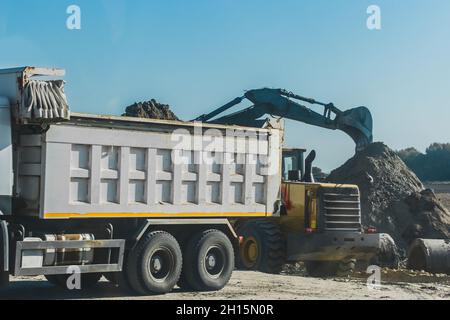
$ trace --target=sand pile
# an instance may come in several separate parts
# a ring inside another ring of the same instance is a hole
[[[152,99],[152,100],[144,102],[135,103],[131,106],[127,107],[123,116],[145,118],[149,119],[172,120],[180,120],[171,110],[169,105],[161,104],[156,101],[157,100]]]
[[[379,232],[391,234],[404,256],[410,244],[417,238],[433,238],[438,239],[450,237],[450,214],[440,202],[434,193],[430,190],[426,190],[421,182],[417,177],[404,163],[395,152],[382,143],[374,143],[363,151],[358,153],[342,166],[331,173],[326,181],[332,182],[357,184],[361,190],[362,213],[363,226],[376,227]]]

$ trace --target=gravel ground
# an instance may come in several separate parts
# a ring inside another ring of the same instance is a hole
[[[259,300],[267,299],[274,300],[306,300],[310,299],[369,300],[441,299],[450,300],[450,276],[434,276],[426,274],[416,274],[400,271],[382,271],[382,287],[378,289],[369,289],[366,285],[365,275],[361,275],[347,279],[320,279],[291,275],[269,275],[253,272],[235,272],[228,286],[223,291],[208,293],[190,293],[177,290],[170,294],[159,296],[136,297],[120,290],[104,279],[94,288],[84,292],[67,292],[53,286],[40,277],[23,279],[19,278],[13,279],[9,288],[0,290],[0,299],[93,299],[98,300],[103,299],[136,300],[221,300],[240,299]]]

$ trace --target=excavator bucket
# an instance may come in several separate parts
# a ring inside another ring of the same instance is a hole
[[[336,122],[337,128],[343,131],[349,135],[354,141],[356,145],[356,150],[360,151],[364,149],[373,142],[373,121],[371,113],[368,108],[364,107],[360,107],[351,109],[338,114],[335,120]]]

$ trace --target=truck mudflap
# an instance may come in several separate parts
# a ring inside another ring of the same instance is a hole
[[[287,235],[288,241],[287,256],[289,262],[304,261],[340,261],[344,259],[353,259],[365,261],[369,261],[379,252],[384,238],[390,236],[386,234],[367,234],[351,232],[352,233],[338,232],[322,233],[304,235],[292,234]]]

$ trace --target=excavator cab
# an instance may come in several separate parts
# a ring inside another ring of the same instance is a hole
[[[316,157],[316,151],[314,150],[311,151],[305,159],[305,149],[290,148],[288,149],[283,149],[282,162],[282,174],[283,182],[295,182],[314,183],[315,181],[312,170],[312,164]]]
[[[283,181],[300,181],[305,171],[304,160],[304,156],[306,151],[305,149],[291,148],[283,149],[282,160],[282,175]]]

